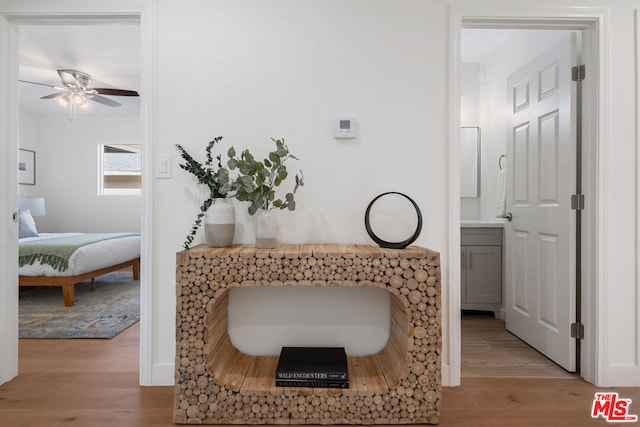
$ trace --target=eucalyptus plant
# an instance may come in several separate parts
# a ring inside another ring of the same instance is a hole
[[[217,198],[226,198],[231,186],[229,175],[229,171],[222,165],[221,155],[216,156],[217,163],[214,163],[214,158],[212,152],[213,147],[223,139],[219,136],[210,141],[206,149],[206,162],[203,164],[194,159],[180,144],[175,144],[184,162],[178,165],[181,168],[195,176],[199,184],[203,184],[207,186],[209,190],[209,195],[200,206],[198,214],[183,244],[184,249],[189,249],[195,237],[196,233],[202,224],[202,219],[209,208]]]
[[[285,163],[291,159],[298,160],[298,158],[291,154],[283,139],[271,139],[276,145],[276,149],[268,154],[268,157],[261,161],[257,160],[247,148],[238,156],[233,146],[228,151],[229,159],[227,163],[229,169],[233,170],[237,169],[239,173],[235,179],[231,181],[231,190],[237,200],[250,202],[248,209],[250,215],[256,214],[258,210],[287,209],[291,211],[295,210],[296,205],[294,196],[299,187],[304,185],[302,170],[295,174],[295,183],[292,191],[285,194],[284,198],[276,198],[276,190],[287,178],[289,174]]]

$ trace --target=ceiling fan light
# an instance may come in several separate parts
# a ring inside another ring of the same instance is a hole
[[[57,98],[57,101],[61,106],[66,107],[69,105],[69,97],[66,95],[65,95]]]
[[[82,110],[88,110],[92,108],[92,104],[85,99],[83,103],[79,105],[79,108]]]
[[[75,106],[81,106],[87,102],[85,97],[82,95],[77,93],[72,95],[71,100]]]

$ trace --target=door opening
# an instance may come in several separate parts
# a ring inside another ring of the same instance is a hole
[[[575,182],[580,172],[581,154],[575,147],[564,151],[565,159],[557,159],[562,142],[574,137],[580,122],[570,118],[569,111],[577,112],[575,105],[563,105],[566,111],[554,106],[532,119],[519,117],[515,126],[507,121],[504,114],[507,109],[523,110],[539,101],[547,103],[559,88],[555,86],[571,73],[569,67],[561,72],[557,61],[553,60],[537,71],[535,76],[516,75],[509,90],[506,85],[509,77],[561,40],[573,37],[582,38],[582,31],[554,29],[550,30],[486,28],[464,28],[461,39],[461,73],[460,126],[479,126],[482,136],[480,197],[462,198],[460,208],[462,235],[461,308],[475,307],[472,300],[493,295],[496,300],[484,301],[501,304],[500,320],[491,320],[477,313],[464,312],[462,320],[462,376],[478,374],[472,364],[485,365],[497,352],[478,354],[479,344],[498,339],[496,333],[504,333],[504,340],[511,335],[499,329],[505,325],[517,335],[524,336],[538,351],[523,345],[533,359],[524,358],[523,363],[530,364],[532,360],[540,360],[546,375],[567,376],[567,372],[549,363],[539,352],[548,353],[547,348],[526,334],[528,326],[512,326],[519,314],[544,328],[555,330],[562,324],[563,345],[573,347],[563,362],[564,368],[572,372],[580,366],[576,356],[576,342],[566,330],[574,320],[580,304],[580,294],[571,287],[562,303],[551,311],[548,304],[533,308],[531,298],[541,294],[555,304],[558,290],[548,286],[532,287],[528,295],[522,292],[523,286],[513,288],[513,280],[531,273],[532,265],[547,265],[532,261],[530,254],[514,259],[519,242],[515,237],[529,236],[528,231],[513,228],[521,219],[517,214],[513,220],[514,194],[528,197],[519,204],[547,207],[561,204],[564,209],[570,202],[570,194],[560,203],[554,199],[562,182]],[[572,218],[571,232],[563,229],[564,234],[538,230],[533,249],[548,265],[539,278],[534,276],[531,282],[549,284],[556,278],[558,264],[557,243],[568,240],[565,250],[569,248],[574,257],[561,265],[574,282],[581,271],[574,255],[581,251],[574,241],[581,231],[575,223],[575,211],[564,212]],[[498,260],[499,273],[478,278],[479,270],[468,269],[473,263],[469,256],[471,249],[484,248],[485,252],[492,247],[500,252],[483,264],[487,268]],[[483,242],[485,246],[468,246],[470,232],[477,231],[473,238],[490,233],[487,228],[505,239],[501,243]],[[566,117],[570,135],[560,135],[559,120]],[[544,171],[539,176],[531,177],[516,173],[526,167],[528,171]],[[486,370],[485,375],[514,375],[514,371]],[[549,220],[545,212],[536,212],[542,222]],[[522,105],[514,103],[514,95],[522,97]],[[559,314],[568,314],[572,320],[558,319]],[[503,197],[508,209],[501,207],[499,201]],[[488,281],[482,288],[476,284],[484,279]],[[504,359],[513,367],[513,358]],[[522,146],[528,146],[528,151],[522,152]],[[539,137],[536,129],[542,129]]]
[[[141,146],[143,142],[142,121],[140,110],[141,98],[134,97],[111,96],[101,103],[91,104],[91,109],[78,111],[73,122],[69,120],[68,109],[62,108],[55,100],[39,98],[60,91],[56,66],[74,69],[79,68],[92,74],[89,87],[103,86],[122,87],[139,90],[141,69],[140,22],[136,17],[106,18],[60,18],[60,23],[48,16],[44,19],[33,17],[15,22],[18,32],[16,67],[20,81],[36,82],[40,84],[20,83],[19,122],[19,147],[33,150],[37,155],[38,179],[33,186],[20,185],[18,197],[42,197],[47,202],[47,216],[38,225],[40,231],[52,233],[63,232],[141,232],[144,227],[140,186],[141,173],[139,154],[134,166],[137,190],[136,194],[98,194],[96,181],[102,170],[97,148],[105,141],[116,141]],[[132,167],[132,162],[119,160],[117,166]],[[73,192],[60,192],[58,188],[73,188]],[[63,40],[80,40],[72,45],[65,44]],[[123,275],[123,280],[129,280],[131,276]],[[47,87],[48,82],[58,87]]]
[[[143,169],[148,176],[153,176],[153,144],[152,107],[153,97],[152,72],[152,15],[150,2],[145,1],[131,5],[121,2],[99,7],[94,3],[80,5],[56,4],[37,11],[17,3],[0,6],[0,32],[6,42],[0,48],[2,74],[4,78],[0,80],[0,87],[6,95],[0,108],[0,121],[5,143],[5,160],[17,162],[18,142],[18,46],[20,26],[58,23],[63,24],[84,22],[95,24],[117,21],[137,23],[140,27],[141,100],[141,138],[146,149],[143,153]],[[155,381],[151,354],[152,290],[149,284],[153,282],[153,268],[146,260],[151,259],[153,244],[153,216],[150,208],[153,204],[153,180],[143,179],[141,235],[141,250],[142,268],[140,286],[140,384],[153,385]],[[7,244],[9,253],[5,260],[15,260],[4,270],[7,274],[6,286],[2,286],[0,290],[7,298],[3,298],[4,312],[8,313],[0,321],[0,332],[6,338],[0,370],[0,382],[6,382],[17,375],[18,369],[18,316],[17,287],[11,284],[17,282],[17,225],[9,237]],[[8,210],[17,210],[16,190],[18,173],[9,174],[7,185],[0,193]]]

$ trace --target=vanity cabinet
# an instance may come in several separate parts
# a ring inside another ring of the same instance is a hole
[[[488,311],[493,311],[496,317],[499,318],[502,301],[502,228],[461,228],[461,309]]]

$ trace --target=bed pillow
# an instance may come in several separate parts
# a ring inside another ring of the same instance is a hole
[[[39,235],[37,231],[35,222],[29,210],[19,211],[19,238],[32,237],[38,237]]]

